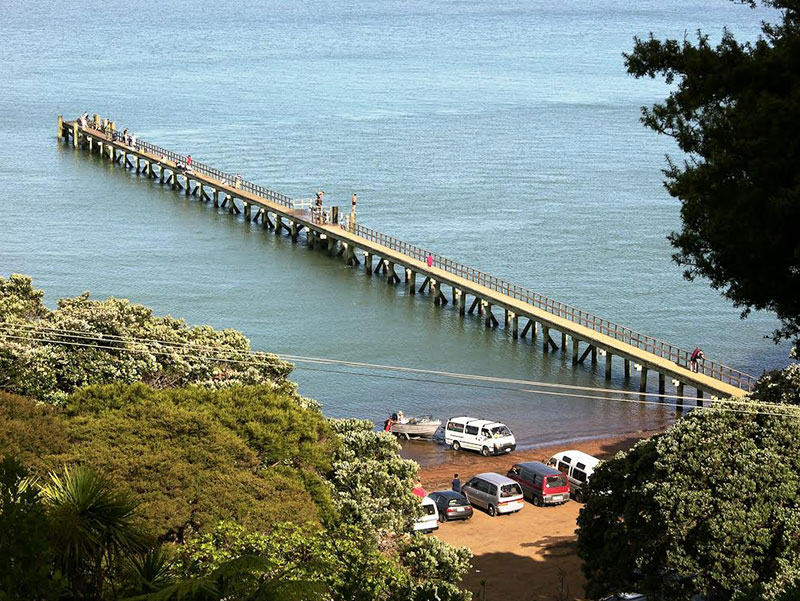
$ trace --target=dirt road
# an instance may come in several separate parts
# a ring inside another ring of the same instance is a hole
[[[571,501],[558,507],[535,507],[529,502],[519,513],[492,518],[478,509],[470,521],[441,524],[436,536],[453,545],[470,547],[474,555],[472,569],[461,585],[473,592],[476,599],[488,601],[562,601],[583,599],[583,579],[576,551],[576,522],[581,505]],[[540,460],[566,448],[575,448],[601,458],[608,458],[620,450],[625,450],[655,432],[642,432],[623,437],[578,443],[553,449],[539,449],[515,453],[507,456],[487,458],[468,452],[456,453],[450,462],[421,470],[421,482],[429,492],[450,488],[453,473],[459,472],[462,483],[479,472],[493,471],[504,474],[513,462]]]

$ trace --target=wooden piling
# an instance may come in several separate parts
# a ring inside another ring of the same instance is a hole
[[[77,121],[73,123],[73,147],[78,149],[79,145],[79,129]]]
[[[64,127],[63,126],[63,116],[59,115],[57,118],[57,139],[60,140],[63,138]]]
[[[572,364],[577,366],[579,358],[579,340],[573,336],[572,341]]]
[[[609,352],[607,352],[605,358],[605,380],[611,380],[612,372],[612,354]]]
[[[408,285],[408,290],[410,295],[416,295],[416,274],[413,270],[409,270]]]
[[[684,383],[679,381],[676,390],[676,397],[677,395],[676,403],[679,409],[682,410],[684,406]]]
[[[464,290],[458,289],[458,311],[460,316],[465,316],[466,312],[466,299],[467,295]]]
[[[512,312],[511,323],[512,340],[517,340],[519,335],[518,330],[518,315]]]
[[[631,363],[630,359],[625,358],[623,361],[623,368],[624,378],[629,380],[630,376]]]
[[[704,406],[703,397],[704,399],[704,394],[702,390],[698,389],[697,390],[696,399],[697,397],[696,406],[698,407],[702,407]]]
[[[548,354],[550,345],[549,344],[550,337],[549,334],[549,327],[542,324],[543,344],[543,352]]]
[[[640,385],[639,389],[642,393],[646,392],[648,368],[642,364],[641,371]]]
[[[665,394],[665,384],[666,378],[665,374],[659,372],[658,377],[658,393],[662,395]]]
[[[432,291],[433,301],[435,305],[440,305],[440,294],[439,282],[435,280],[431,279],[432,287]]]
[[[365,271],[368,275],[372,275],[373,269],[373,257],[372,253],[365,251],[364,254],[364,259]]]
[[[251,206],[249,202],[245,202],[243,203],[244,207],[244,218],[246,222],[251,222]]]

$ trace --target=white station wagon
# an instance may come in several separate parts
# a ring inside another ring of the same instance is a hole
[[[516,448],[516,442],[513,434],[505,424],[488,420],[464,416],[449,418],[444,431],[446,444],[452,446],[454,450],[467,449],[475,450],[486,456],[511,452]]]

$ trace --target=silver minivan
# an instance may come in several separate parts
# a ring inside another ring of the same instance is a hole
[[[513,513],[521,510],[524,506],[523,492],[519,484],[508,477],[495,473],[483,473],[474,477],[461,487],[461,492],[473,505],[486,509],[490,516],[506,513]]]

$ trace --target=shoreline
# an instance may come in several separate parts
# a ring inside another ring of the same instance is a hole
[[[512,464],[525,461],[540,461],[548,458],[554,453],[569,449],[577,449],[602,459],[608,459],[620,451],[628,450],[640,441],[665,431],[665,429],[641,430],[607,436],[572,439],[554,443],[548,442],[526,446],[511,453],[486,458],[478,453],[469,451],[447,451],[442,460],[437,462],[420,466],[419,477],[424,487],[429,491],[450,489],[454,473],[459,473],[462,483],[475,474],[490,471],[495,471],[504,474]]]

